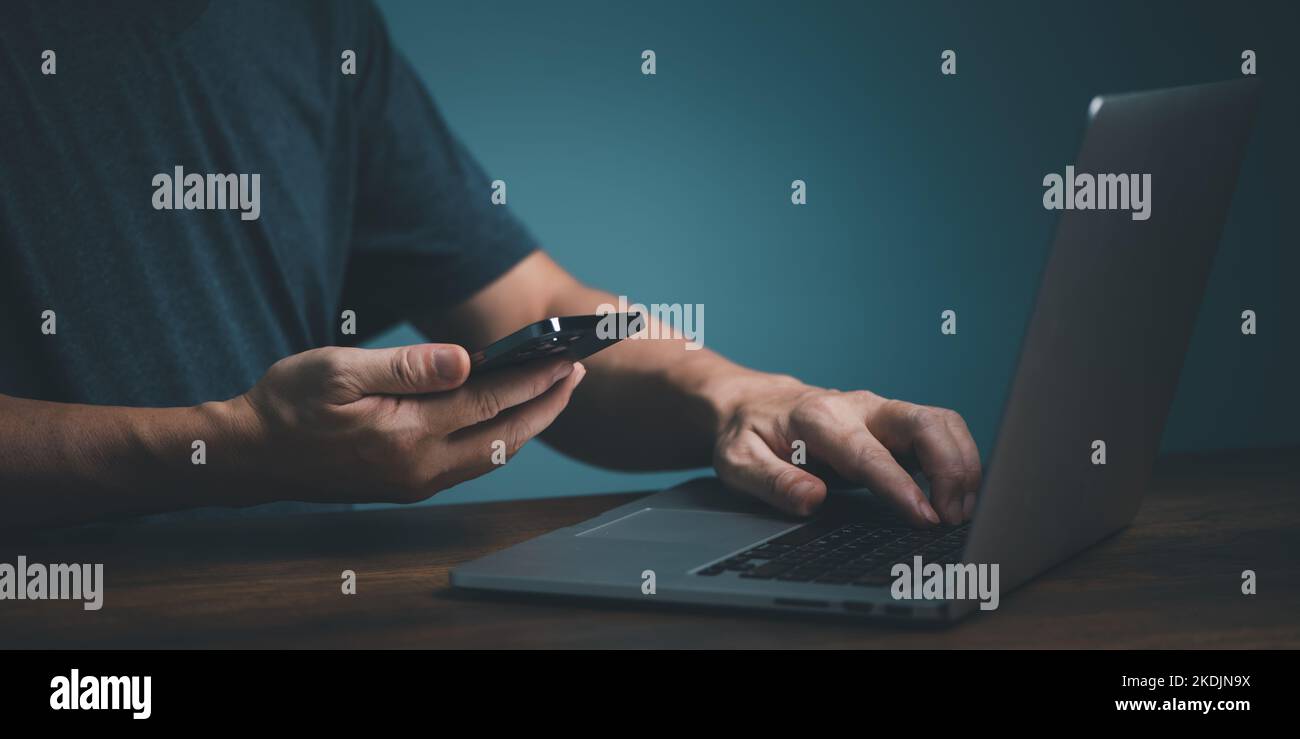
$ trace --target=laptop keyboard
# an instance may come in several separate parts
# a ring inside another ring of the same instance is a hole
[[[887,523],[870,522],[815,521],[697,571],[699,576],[715,576],[735,571],[741,578],[840,585],[881,586],[894,581],[889,569],[898,562],[911,563],[914,556],[920,554],[924,563],[946,564],[959,562],[969,530],[969,523],[958,526],[919,530],[897,521]]]

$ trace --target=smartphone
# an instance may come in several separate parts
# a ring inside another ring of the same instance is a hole
[[[632,313],[554,317],[531,324],[493,343],[487,347],[471,354],[471,373],[480,373],[524,363],[537,358],[559,355],[574,361],[585,358],[643,329],[643,317],[638,313]],[[612,336],[603,338],[596,333],[601,321],[607,321],[606,325],[614,329]]]

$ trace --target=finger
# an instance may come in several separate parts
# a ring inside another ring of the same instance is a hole
[[[473,380],[460,389],[454,399],[464,428],[496,417],[504,411],[537,398],[573,372],[576,365],[572,360],[551,358],[499,370]]]
[[[956,442],[961,453],[965,474],[963,480],[964,495],[962,512],[964,520],[969,520],[973,513],[982,478],[981,463],[977,446],[964,420],[959,414],[951,412],[946,419],[949,430]]]
[[[880,427],[880,439],[894,453],[910,453],[916,456],[922,472],[929,481],[931,489],[931,504],[946,524],[959,524],[963,519],[963,510],[965,468],[958,443],[950,432],[945,418],[946,412],[939,409],[898,401],[889,401],[873,419]]]
[[[927,431],[918,436],[917,448],[922,470],[931,484],[931,503],[946,524],[957,525],[965,520],[963,512],[964,502],[967,492],[967,474],[965,462],[959,444],[945,420],[940,419]]]
[[[334,380],[343,387],[344,403],[367,395],[407,395],[446,391],[460,387],[468,377],[470,364],[468,355],[461,346],[449,344],[418,344],[383,349],[333,348],[325,355]]]
[[[938,525],[940,519],[913,478],[902,467],[887,448],[860,422],[848,422],[823,416],[800,416],[794,431],[802,436],[807,443],[809,452],[828,463],[840,476],[856,484],[864,485],[892,502],[915,526]]]
[[[586,368],[580,363],[572,363],[572,371],[539,396],[510,408],[487,422],[453,433],[449,438],[449,453],[462,462],[436,480],[437,488],[442,489],[482,475],[499,465],[493,460],[494,452],[503,449],[508,460],[527,442],[548,428],[568,404],[573,391],[586,375]]]
[[[810,473],[779,458],[758,435],[751,431],[743,431],[720,444],[715,454],[714,465],[722,481],[730,487],[755,496],[781,511],[798,516],[808,516],[821,505],[827,494],[826,484]]]

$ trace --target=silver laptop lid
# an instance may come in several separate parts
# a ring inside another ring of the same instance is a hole
[[[1259,93],[1257,81],[1244,80],[1150,92],[1098,97],[1089,105],[1090,122],[1078,158],[1044,174],[1043,207],[1062,210],[1008,396],[966,553],[967,562],[999,563],[1005,591],[1123,526],[1134,518],[1149,478],[1233,192]]]

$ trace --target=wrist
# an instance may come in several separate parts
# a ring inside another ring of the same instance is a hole
[[[188,407],[160,410],[143,410],[134,417],[134,434],[143,457],[140,470],[149,476],[141,484],[153,483],[162,495],[165,510],[214,506],[245,506],[263,503],[263,486],[255,484],[260,425],[252,408],[241,395],[226,401],[207,402]]]
[[[192,408],[198,431],[209,436],[194,438],[204,441],[209,455],[205,465],[190,465],[208,468],[211,504],[220,505],[249,506],[270,502],[276,497],[267,493],[268,487],[264,456],[266,446],[265,429],[260,417],[244,394],[227,400],[203,403]],[[188,443],[192,450],[194,439]]]
[[[713,430],[715,436],[728,426],[742,408],[765,397],[798,390],[807,386],[796,378],[788,375],[772,374],[739,368],[739,371],[720,373],[708,379],[701,387],[703,396],[709,405],[716,424]]]

